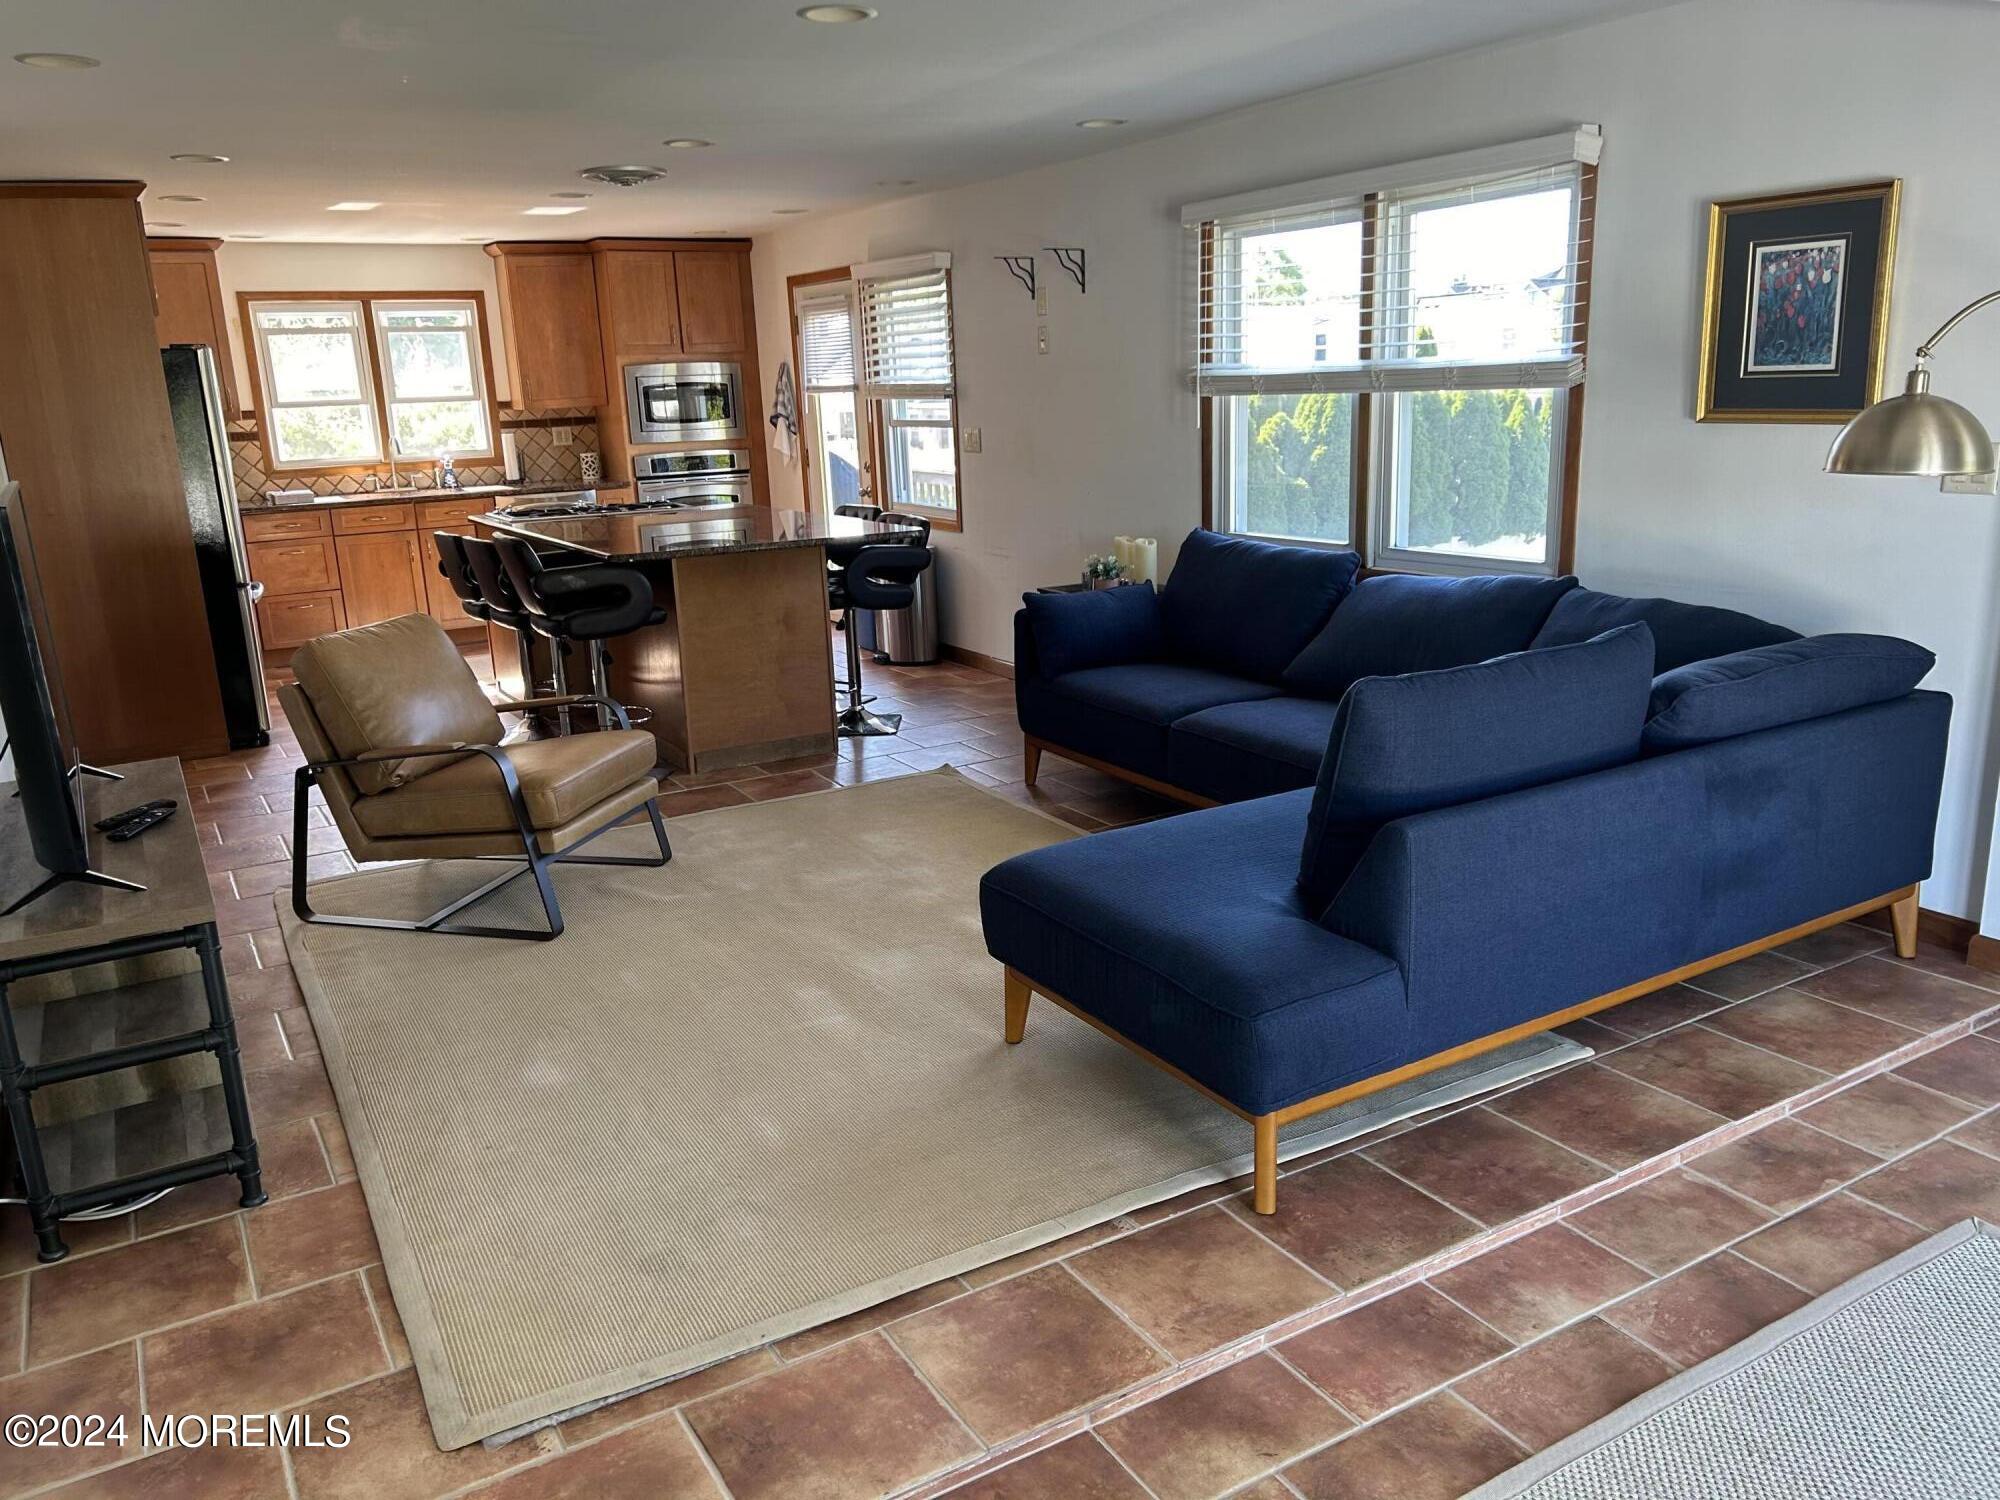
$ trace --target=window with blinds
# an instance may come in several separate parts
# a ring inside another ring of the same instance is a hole
[[[1558,136],[1188,205],[1184,210],[1192,291],[1189,379],[1213,422],[1211,496],[1216,525],[1249,533],[1344,546],[1365,535],[1369,563],[1434,571],[1553,571],[1567,497],[1563,451],[1574,390],[1584,382],[1589,253],[1599,132],[1587,126]]]
[[[952,397],[955,383],[949,257],[941,252],[854,267],[860,294],[864,393],[871,399],[944,399]]]
[[[839,291],[814,297],[802,296],[797,305],[801,385],[807,392],[852,392],[858,385],[855,354],[854,311],[850,294],[844,285]]]

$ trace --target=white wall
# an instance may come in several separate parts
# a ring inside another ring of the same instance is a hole
[[[216,252],[240,400],[248,411],[251,397],[237,292],[364,291],[481,291],[485,294],[496,398],[504,405],[510,394],[493,261],[479,245],[401,245],[366,243],[253,243],[230,240]]]
[[[787,358],[786,275],[927,248],[954,253],[962,423],[983,428],[985,453],[962,459],[965,533],[941,539],[945,638],[968,649],[1011,658],[1010,616],[1022,589],[1075,576],[1081,558],[1120,533],[1159,535],[1165,571],[1176,539],[1199,521],[1198,427],[1182,382],[1184,319],[1178,205],[1206,196],[1516,139],[1595,120],[1604,130],[1577,570],[1594,587],[1736,606],[1809,632],[1848,630],[1903,634],[1938,652],[1930,683],[1958,699],[1930,907],[1971,917],[1981,910],[1992,823],[1996,509],[1993,499],[1948,497],[1919,482],[1833,479],[1819,472],[1831,428],[1693,423],[1705,204],[1711,199],[1899,175],[1906,183],[1891,340],[1891,385],[1917,342],[1949,311],[2000,282],[2000,135],[1991,128],[2000,7],[1982,0],[1694,0],[1683,6],[1438,61],[1277,101],[1072,163],[802,224],[758,239],[753,257],[764,370]],[[1938,387],[2000,423],[2000,316],[1961,331],[1937,363]],[[992,256],[1061,243],[1087,247],[1091,290],[1081,298],[1046,258],[1051,352],[1036,356],[1032,304]],[[775,502],[797,502],[799,471],[773,463]]]

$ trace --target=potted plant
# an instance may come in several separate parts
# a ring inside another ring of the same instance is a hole
[[[1086,558],[1083,571],[1082,581],[1086,588],[1094,590],[1121,586],[1130,582],[1123,575],[1126,570],[1125,564],[1112,555],[1092,555]]]

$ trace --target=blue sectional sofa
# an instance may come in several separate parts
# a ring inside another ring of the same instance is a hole
[[[1253,1123],[1256,1208],[1274,1211],[1279,1125],[1865,912],[1891,907],[1899,951],[1914,952],[1917,884],[1929,873],[1950,711],[1946,695],[1915,690],[1934,659],[1914,644],[1873,635],[1808,637],[1735,612],[1592,592],[1573,579],[1357,577],[1354,555],[1194,533],[1166,587],[1028,597],[1017,621],[1017,693],[1031,772],[1046,749],[1203,806],[1187,815],[1077,839],[1003,862],[981,882],[988,951],[1006,967],[1006,1039],[1019,1042],[1036,992],[1081,1015]]]

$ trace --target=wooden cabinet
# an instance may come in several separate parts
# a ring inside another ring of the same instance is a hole
[[[340,590],[349,626],[363,625],[407,614],[427,611],[427,592],[422,572],[422,555],[413,530],[342,536],[336,539],[340,578]]]
[[[332,512],[333,531],[337,536],[379,532],[411,530],[416,525],[414,504],[385,504],[339,508]]]
[[[493,246],[486,247],[495,260],[513,406],[520,408],[595,407],[606,402],[595,274],[590,253],[581,248]]]
[[[283,595],[340,588],[340,581],[334,541],[321,537],[302,537],[297,539],[250,543],[246,548],[252,579],[263,584],[267,595]]]
[[[742,282],[743,256],[732,251],[681,251],[674,254],[681,350],[690,354],[733,354],[745,349],[744,292]]]
[[[263,646],[267,651],[294,648],[318,636],[346,628],[348,622],[344,611],[342,595],[337,592],[317,592],[281,597],[267,596],[257,604],[259,628]]]
[[[235,417],[242,409],[235,390],[235,377],[224,304],[215,257],[220,239],[148,239],[146,243],[154,292],[157,336],[160,347],[178,343],[208,345],[214,349],[228,416]]]
[[[426,501],[418,506],[418,536],[426,594],[426,611],[448,630],[475,628],[481,623],[464,613],[457,592],[441,573],[435,534],[440,531],[471,535],[470,516],[491,510],[496,502],[489,500]]]
[[[606,251],[598,256],[601,325],[609,329],[615,346],[620,352],[672,354],[682,349],[682,325],[677,290],[675,256],[667,251]]]

